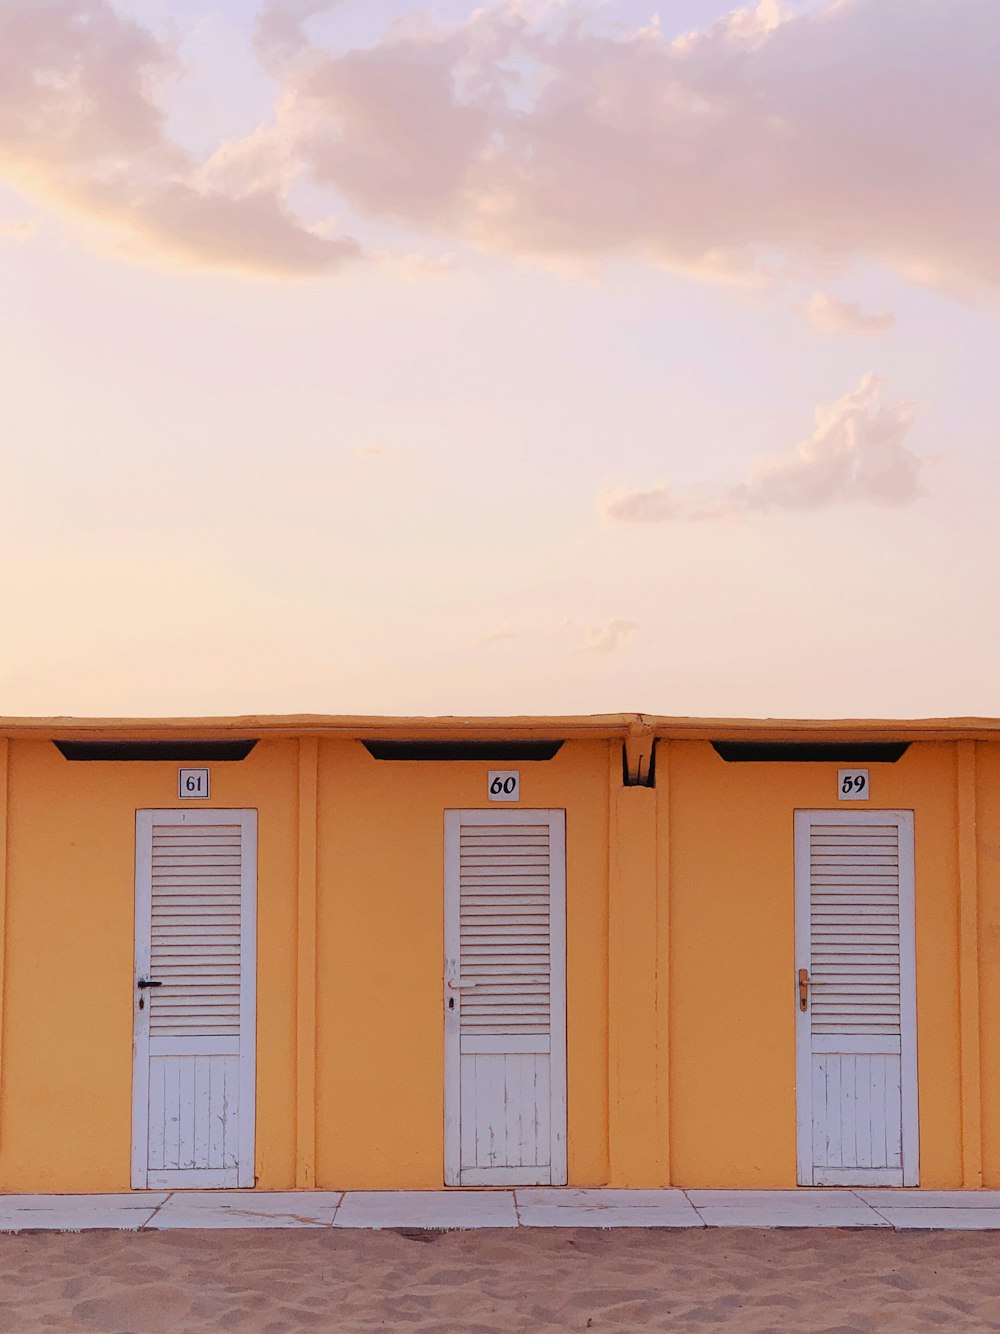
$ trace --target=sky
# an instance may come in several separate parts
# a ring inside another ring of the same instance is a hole
[[[1000,5],[992,0],[766,0],[741,10],[709,0],[510,0],[414,4],[380,0],[0,0],[0,715],[170,715],[305,712],[388,714],[654,713],[703,716],[900,717],[1000,714],[1000,415]]]

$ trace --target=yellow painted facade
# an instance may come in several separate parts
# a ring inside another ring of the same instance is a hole
[[[441,1188],[443,1177],[443,813],[448,809],[485,807],[486,760],[374,760],[358,737],[505,740],[546,737],[565,741],[552,760],[518,760],[522,806],[565,810],[567,832],[568,1173],[570,1186],[792,1187],[796,1181],[793,811],[836,807],[836,762],[726,763],[710,740],[911,740],[897,763],[871,763],[872,807],[914,811],[920,1186],[930,1188],[1000,1186],[1000,1027],[989,1020],[1000,1008],[1000,728],[985,720],[921,723],[745,723],[610,716],[597,719],[459,720],[256,719],[167,721],[0,720],[0,1189],[7,1191],[122,1191],[130,1181],[135,825],[136,809],[177,807],[177,760],[66,761],[52,739],[248,738],[258,742],[245,760],[212,762],[211,808],[253,808],[259,813],[256,1176],[259,1189]],[[624,786],[622,765],[635,767],[655,736],[655,786]]]

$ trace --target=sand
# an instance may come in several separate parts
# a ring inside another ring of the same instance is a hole
[[[771,1331],[835,1334],[922,1330],[1000,1330],[1000,1233],[898,1233],[862,1231],[781,1231],[523,1230],[435,1233],[304,1231],[35,1234],[0,1236],[0,1330],[20,1334],[47,1331],[117,1334],[218,1331],[282,1334],[392,1330],[445,1332],[604,1330]]]

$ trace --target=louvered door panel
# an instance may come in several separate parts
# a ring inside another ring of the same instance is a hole
[[[551,989],[549,824],[503,826],[463,823],[460,835],[461,1034],[463,1039],[549,1034]]]
[[[812,1034],[837,1037],[880,1036],[894,1039],[897,1052],[900,1032],[900,948],[898,828],[894,825],[814,824],[810,832],[810,878]]]
[[[447,812],[446,823],[446,1178],[447,1184],[560,1184],[565,1178],[565,829],[562,811]]]
[[[153,1037],[212,1036],[239,1035],[240,1015],[241,949],[241,830],[239,824],[210,826],[154,825],[152,835],[151,974],[164,985],[151,993],[150,1033]]]
[[[151,1187],[253,1185],[253,1123],[256,816],[252,811],[139,811],[137,818],[136,922],[137,1009],[133,1102],[133,1185]],[[138,988],[141,979],[158,985]]]
[[[913,948],[913,875],[912,818],[907,812],[860,812],[798,812],[796,816],[796,908],[797,964],[808,976],[806,1008],[798,1013],[799,1176],[803,1185],[916,1184],[915,982]]]

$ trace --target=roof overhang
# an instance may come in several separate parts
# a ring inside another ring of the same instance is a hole
[[[653,740],[741,740],[803,742],[829,740],[918,741],[1000,740],[1000,719],[975,717],[911,719],[772,719],[672,717],[637,713],[614,714],[489,717],[387,717],[352,715],[246,715],[227,717],[98,718],[62,717],[0,718],[0,737],[73,740],[201,738],[206,739],[326,737],[397,740],[499,740],[503,738],[553,740],[620,740],[648,744]]]

